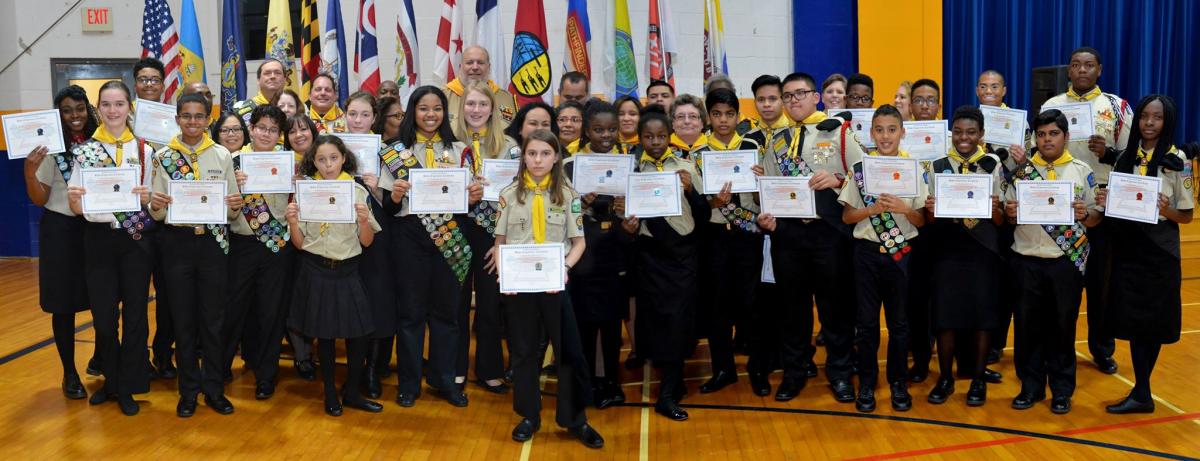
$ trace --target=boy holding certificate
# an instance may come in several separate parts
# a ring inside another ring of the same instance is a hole
[[[1018,224],[1015,231],[1013,249],[1018,254],[1012,264],[1020,294],[1015,315],[1015,365],[1023,389],[1011,402],[1014,409],[1027,409],[1045,398],[1045,389],[1048,377],[1052,396],[1051,411],[1057,414],[1070,412],[1075,383],[1076,357],[1074,347],[1076,325],[1083,286],[1083,275],[1090,251],[1087,228],[1097,225],[1103,219],[1094,201],[1096,185],[1095,175],[1085,162],[1074,158],[1066,146],[1068,138],[1068,121],[1061,111],[1050,110],[1037,115],[1032,124],[1037,144],[1036,151],[1028,162],[1014,173],[1014,185],[1006,190],[1006,214],[1010,223],[1016,223],[1020,207],[1053,208],[1054,196],[1040,200],[1031,194],[1021,197],[1020,181],[1068,181],[1072,183],[1071,207],[1074,221],[1069,225]]]
[[[855,343],[860,380],[856,408],[859,412],[872,412],[876,408],[874,393],[878,374],[879,312],[882,301],[889,335],[887,366],[887,377],[891,390],[891,404],[894,410],[905,411],[911,408],[912,401],[907,389],[907,358],[908,328],[904,304],[907,297],[909,244],[925,221],[921,210],[927,195],[924,181],[917,177],[917,196],[904,198],[889,194],[873,195],[866,192],[865,168],[862,161],[853,164],[853,183],[842,188],[837,200],[844,205],[843,219],[846,224],[854,225],[853,234],[855,238],[853,260],[857,307]],[[902,116],[896,108],[886,104],[875,111],[872,121],[871,136],[877,148],[870,156],[909,157],[899,146],[904,133]]]
[[[178,417],[188,417],[194,415],[198,394],[203,392],[206,404],[222,415],[232,413],[234,408],[224,395],[221,364],[222,350],[221,332],[225,307],[227,301],[229,240],[228,224],[190,224],[173,222],[166,224],[162,238],[162,255],[166,284],[173,302],[170,306],[177,347],[180,398],[177,407]],[[184,198],[170,196],[169,185],[171,181],[192,180],[225,181],[226,220],[236,219],[243,204],[230,153],[211,139],[206,130],[210,109],[208,100],[200,94],[186,94],[178,99],[176,120],[182,132],[155,154],[150,211],[155,220],[163,221],[168,215],[168,207],[179,205]],[[203,352],[203,364],[197,356],[198,346]]]
[[[557,423],[589,448],[601,448],[605,440],[588,424],[584,410],[586,399],[581,397],[577,374],[588,376],[587,361],[582,359],[580,340],[577,332],[565,331],[563,326],[574,327],[570,304],[560,291],[536,293],[508,293],[506,304],[514,390],[513,409],[522,419],[512,432],[513,439],[519,442],[529,441],[540,428],[541,399],[538,378],[542,358],[539,345],[543,333],[550,337],[558,366]],[[550,130],[537,130],[526,136],[517,181],[503,190],[500,197],[500,210],[495,232],[495,247],[491,253],[499,255],[501,246],[508,244],[562,244],[566,250],[563,261],[567,272],[578,262],[584,251],[585,245],[581,200],[564,179],[559,141]]]

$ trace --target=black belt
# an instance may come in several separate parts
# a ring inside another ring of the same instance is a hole
[[[187,226],[185,225],[170,225],[166,227],[177,234],[182,234],[198,236],[208,235],[208,230],[206,225]]]
[[[335,269],[339,266],[353,262],[356,262],[359,256],[356,256],[342,260],[328,258],[312,253],[306,251],[302,253],[308,258],[322,266],[331,269]]]

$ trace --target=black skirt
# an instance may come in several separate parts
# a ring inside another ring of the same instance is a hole
[[[955,329],[976,330],[989,330],[999,327],[1002,323],[999,300],[1000,290],[999,282],[1003,264],[1000,255],[982,245],[957,222],[938,227],[938,233],[923,234],[917,238],[921,240],[935,236],[936,240],[922,241],[919,249],[931,252],[932,268],[931,312],[932,326],[937,330]]]
[[[1150,239],[1146,232],[1178,232],[1178,228],[1171,229],[1174,223],[1162,222],[1153,226],[1127,221],[1113,222],[1112,273],[1110,281],[1109,302],[1105,320],[1107,329],[1115,338],[1149,343],[1166,344],[1176,343],[1180,338],[1182,313],[1181,294],[1181,261]]]
[[[382,338],[389,337],[396,329],[398,296],[395,283],[394,264],[391,258],[391,240],[393,232],[388,232],[385,227],[384,231],[376,232],[372,244],[362,249],[360,273],[371,306],[375,329],[373,337]],[[380,208],[372,203],[372,210],[377,221],[383,226],[391,221],[390,217],[384,216]]]
[[[89,306],[84,268],[84,237],[85,221],[83,217],[68,216],[46,209],[42,215],[39,226],[39,268],[40,304],[43,311],[52,314],[70,314],[88,310]]]
[[[366,336],[375,330],[372,315],[372,309],[359,273],[359,256],[331,264],[329,259],[302,251],[297,264],[291,311],[288,322],[289,327],[309,337],[320,338],[356,338]]]

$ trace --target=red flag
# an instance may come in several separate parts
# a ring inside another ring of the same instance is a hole
[[[546,24],[543,4],[543,0],[518,0],[517,13],[514,29],[513,51],[511,55],[511,74],[509,90],[516,98],[519,105],[540,101],[546,102],[552,82],[553,75],[548,54]]]
[[[461,9],[457,0],[444,0],[438,30],[434,60],[434,76],[447,82],[455,80],[463,49],[463,44],[461,31],[463,23]]]

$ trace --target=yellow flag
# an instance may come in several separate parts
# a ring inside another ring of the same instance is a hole
[[[298,92],[298,79],[294,71],[294,64],[296,54],[293,43],[290,19],[289,0],[270,0],[268,12],[266,42],[266,56],[280,61],[284,64],[287,81],[286,87]]]

